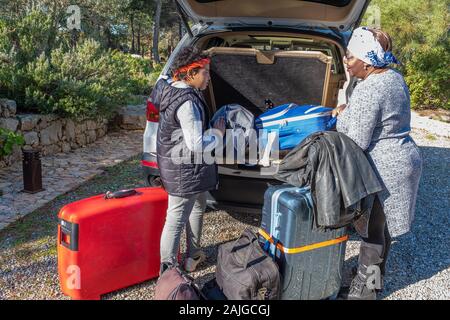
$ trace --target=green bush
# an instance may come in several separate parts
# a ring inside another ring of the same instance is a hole
[[[30,82],[25,91],[25,107],[33,108],[42,113],[55,113],[63,116],[83,118],[84,117],[91,118],[100,116],[109,117],[118,105],[125,103],[131,89],[131,84],[127,77],[128,67],[124,61],[116,58],[110,51],[103,50],[98,42],[91,40],[86,40],[74,49],[66,53],[61,49],[53,50],[49,59],[43,54],[35,61],[27,65],[24,77]]]
[[[429,108],[433,109],[438,108],[442,108],[450,110],[450,56],[449,45],[446,46],[440,46],[429,48],[424,48],[414,53],[412,59],[406,63],[406,75],[405,79],[409,87],[411,96],[411,104],[414,109]]]
[[[441,108],[450,109],[449,102],[449,71],[450,59],[448,33],[449,19],[448,0],[372,0],[370,6],[380,9],[381,19],[381,28],[389,33],[393,40],[393,52],[403,64],[400,69],[404,74],[411,93],[411,104],[413,108]],[[363,21],[363,25],[367,24],[370,14]]]
[[[13,53],[22,66],[35,59],[43,52],[49,53],[56,43],[56,32],[57,32],[49,15],[39,11],[32,11],[27,15],[17,20],[8,20],[6,19],[0,20],[0,52]]]
[[[159,76],[163,69],[164,65],[162,64],[156,64],[155,63],[154,68],[150,76],[151,85],[153,86],[156,82]]]
[[[387,32],[391,35],[393,41],[394,53],[404,64],[411,59],[414,52],[421,49],[425,46],[434,46],[440,43],[447,34],[449,21],[448,0],[371,0],[369,9],[374,8],[380,11],[381,25],[381,29]],[[370,15],[366,15],[362,22],[365,26]]]
[[[7,129],[1,128],[0,129],[0,159],[12,153],[14,145],[18,145],[20,146],[25,144],[25,141],[22,135],[14,133],[13,131]]]
[[[20,111],[44,113],[55,113],[65,117],[90,118],[101,116],[106,117],[111,115],[116,107],[127,102],[132,95],[149,94],[151,86],[152,65],[149,59],[136,57],[117,51],[107,50],[97,42],[91,39],[86,34],[81,33],[76,47],[72,49],[68,42],[67,32],[57,29],[52,23],[50,18],[42,12],[34,11],[29,14],[14,21],[4,19],[0,21],[0,96],[16,100],[18,107]]]
[[[127,70],[126,75],[128,79],[130,87],[130,94],[137,95],[146,94],[150,94],[152,84],[151,79],[152,69],[151,60],[148,58],[142,58],[133,56],[129,54],[125,54],[119,51],[115,51],[113,54],[113,59],[122,63],[126,66]]]

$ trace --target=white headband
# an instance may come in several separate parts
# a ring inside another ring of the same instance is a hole
[[[391,51],[384,51],[381,45],[376,39],[371,31],[370,31],[365,27],[360,27],[355,29],[349,42],[347,48],[354,56],[368,64],[372,65],[376,67],[384,67],[392,63],[400,64],[396,58]]]

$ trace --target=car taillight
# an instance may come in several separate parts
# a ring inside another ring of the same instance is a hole
[[[157,162],[148,161],[144,160],[142,160],[141,163],[144,166],[150,167],[158,169],[158,165]]]
[[[147,121],[154,122],[158,122],[159,120],[159,113],[154,104],[148,98],[147,103],[147,111],[146,113]]]

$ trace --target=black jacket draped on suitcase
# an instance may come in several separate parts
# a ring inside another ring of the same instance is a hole
[[[297,187],[311,185],[311,191],[314,202],[314,215],[316,227],[337,227],[345,225],[360,217],[360,223],[356,225],[359,233],[364,236],[367,232],[367,225],[368,217],[372,208],[374,198],[376,193],[382,190],[382,186],[362,149],[348,137],[341,133],[329,131],[315,133],[311,135],[295,148],[281,161],[276,178]]]

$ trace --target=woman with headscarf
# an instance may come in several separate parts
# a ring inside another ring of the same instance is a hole
[[[348,299],[376,299],[376,292],[382,288],[372,284],[374,270],[379,271],[381,283],[385,273],[385,265],[392,237],[397,237],[410,231],[414,217],[416,200],[422,168],[422,161],[419,149],[409,134],[411,130],[410,123],[411,115],[409,90],[401,74],[388,66],[393,63],[400,64],[392,53],[392,41],[389,35],[383,31],[361,27],[355,30],[349,42],[344,62],[350,75],[362,80],[355,88],[347,104],[337,107],[332,114],[337,117],[337,130],[347,135],[363,149],[385,188],[378,195],[380,202],[375,202],[375,206],[381,204],[381,208],[374,208],[369,219],[368,230],[368,237],[362,239],[357,272],[349,288]]]

